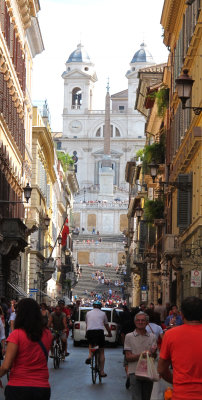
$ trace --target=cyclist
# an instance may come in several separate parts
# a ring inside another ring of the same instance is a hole
[[[58,305],[60,306],[62,313],[64,313],[66,315],[67,329],[66,333],[67,337],[66,345],[65,350],[65,356],[69,356],[69,354],[71,353],[67,352],[67,345],[69,333],[69,329],[71,329],[72,328],[71,313],[70,309],[66,306],[65,305],[65,301],[61,299],[61,300],[58,301]]]
[[[105,377],[108,375],[104,371],[104,365],[105,361],[104,350],[105,341],[104,334],[104,328],[106,328],[109,337],[113,336],[112,335],[105,312],[101,311],[102,304],[101,301],[96,300],[93,304],[93,310],[87,312],[86,317],[86,335],[89,345],[89,357],[85,360],[86,364],[91,364],[91,348],[97,345],[99,346],[100,360],[100,373],[101,377]]]
[[[58,331],[61,332],[61,338],[63,354],[63,357],[65,357],[65,353],[67,340],[66,330],[67,332],[67,324],[66,317],[65,313],[63,313],[60,306],[58,305],[57,305],[54,312],[51,313],[49,319],[48,324],[48,328],[53,328],[53,331]],[[54,340],[53,340],[51,348],[51,358],[53,358],[53,344]],[[54,336],[54,332],[53,333]]]

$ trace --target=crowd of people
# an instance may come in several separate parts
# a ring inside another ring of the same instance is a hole
[[[189,400],[191,395],[193,400],[202,400],[202,371],[201,367],[202,351],[201,339],[202,331],[202,300],[197,297],[189,297],[183,300],[180,312],[176,304],[169,304],[163,305],[160,298],[157,305],[151,303],[147,305],[143,302],[137,307],[129,309],[125,302],[120,299],[113,302],[111,292],[106,300],[97,297],[95,293],[92,293],[93,303],[93,310],[88,312],[86,316],[86,327],[89,346],[89,354],[85,363],[89,364],[91,356],[91,347],[96,344],[100,345],[101,367],[101,376],[106,377],[104,366],[104,328],[106,328],[109,336],[112,334],[105,313],[100,309],[105,306],[117,306],[123,310],[119,315],[120,334],[124,353],[124,365],[126,373],[126,388],[131,390],[132,400],[150,400],[155,386],[152,379],[144,378],[140,379],[138,367],[140,359],[151,359],[158,360],[158,370],[159,376],[166,380],[172,387],[172,400]],[[28,400],[37,400],[50,400],[50,388],[47,362],[48,356],[53,357],[53,343],[55,331],[60,331],[64,358],[69,355],[67,346],[69,333],[73,330],[73,321],[78,319],[78,309],[82,304],[80,299],[67,306],[63,300],[59,301],[56,307],[47,307],[45,303],[38,305],[36,301],[30,298],[23,299],[18,302],[14,300],[9,303],[2,297],[0,308],[0,333],[2,365],[0,367],[0,378],[10,370],[10,376],[5,391],[5,400]]]

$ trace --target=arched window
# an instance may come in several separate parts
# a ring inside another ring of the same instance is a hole
[[[111,125],[111,137],[120,137],[121,135],[119,129],[113,125]],[[103,125],[96,131],[96,135],[94,136],[99,137],[104,137],[105,135],[105,125]]]
[[[101,135],[101,128],[99,128],[96,133],[96,137],[100,137]]]
[[[120,137],[120,132],[118,128],[115,128],[115,135],[116,137]]]
[[[72,94],[72,109],[80,109],[82,102],[82,92],[80,88],[77,87],[73,89]]]

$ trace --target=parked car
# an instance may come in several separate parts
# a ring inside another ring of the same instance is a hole
[[[79,344],[88,342],[87,341],[85,336],[86,334],[86,324],[85,320],[87,312],[93,309],[93,307],[79,307],[78,318],[74,323],[74,346],[79,346]],[[110,328],[111,328],[112,337],[106,337],[105,340],[108,343],[115,346],[118,344],[119,340],[119,330],[118,315],[116,311],[118,309],[110,308],[102,308],[102,310],[106,313]],[[106,336],[107,334],[107,330],[105,328],[104,332]],[[123,310],[119,310],[120,312]]]

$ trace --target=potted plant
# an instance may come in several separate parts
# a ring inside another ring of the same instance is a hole
[[[154,223],[152,222],[156,219],[163,219],[164,217],[164,203],[162,200],[158,199],[154,200],[146,200],[144,206],[144,214],[147,222],[150,223]]]
[[[61,163],[65,173],[67,171],[70,169],[74,168],[74,161],[72,156],[71,156],[67,153],[65,153],[61,151],[57,151],[57,155],[59,160]]]

